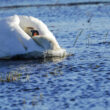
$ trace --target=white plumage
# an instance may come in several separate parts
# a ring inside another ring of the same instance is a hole
[[[13,15],[15,16],[8,17],[0,20],[0,59],[7,58],[11,58],[17,56],[25,57],[28,58],[32,57],[36,58],[41,57],[54,57],[52,56],[62,57],[66,55],[66,51],[60,47],[56,39],[53,34],[49,31],[46,25],[40,20],[36,18],[29,16],[23,16]],[[38,31],[39,33],[40,34],[33,37],[32,35],[32,31],[33,29]]]

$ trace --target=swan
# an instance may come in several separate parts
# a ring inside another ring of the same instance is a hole
[[[51,57],[62,57],[66,56],[66,50],[62,48],[61,48],[52,32],[50,32],[47,26],[40,20],[34,17],[30,16],[27,16],[16,15],[0,19],[0,59],[10,59],[16,57],[16,58],[20,57],[27,58],[37,58],[42,57],[40,58]]]

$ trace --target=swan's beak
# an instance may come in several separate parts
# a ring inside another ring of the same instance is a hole
[[[36,36],[40,35],[39,34],[38,30],[36,30],[32,27],[27,27],[26,26],[25,31],[28,35],[32,37]]]
[[[33,36],[37,36],[37,33],[34,33]]]
[[[36,30],[31,30],[32,34],[32,37],[40,35],[38,34],[40,33]]]

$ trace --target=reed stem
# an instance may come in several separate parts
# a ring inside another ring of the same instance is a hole
[[[80,37],[83,31],[83,29],[81,29],[81,30],[78,35],[77,35],[73,45],[74,48],[79,38],[79,35]]]

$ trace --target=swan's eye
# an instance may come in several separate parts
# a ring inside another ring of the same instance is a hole
[[[36,36],[40,34],[39,33],[37,30],[31,30],[32,34],[32,36]]]

